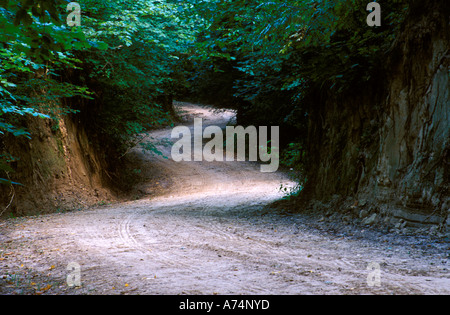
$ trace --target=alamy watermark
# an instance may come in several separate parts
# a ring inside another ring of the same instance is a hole
[[[261,165],[261,172],[270,173],[276,172],[279,167],[279,140],[280,132],[279,127],[271,127],[270,134],[270,140],[268,139],[269,128],[265,126],[257,128],[253,125],[246,128],[239,126],[227,126],[225,132],[218,126],[209,126],[203,129],[203,119],[195,118],[193,129],[186,126],[180,126],[173,129],[171,137],[179,139],[173,146],[171,152],[172,159],[176,162],[204,161],[213,162],[236,161],[241,162],[246,161],[248,156],[248,161],[270,163]],[[211,139],[206,143],[203,147],[203,139]]]
[[[70,12],[67,17],[67,25],[70,27],[77,26],[81,26],[81,7],[79,3],[75,2],[70,2],[67,7],[67,11]]]
[[[375,262],[371,262],[367,267],[367,270],[370,271],[367,277],[367,285],[370,287],[381,287],[381,268],[380,264]]]
[[[81,285],[81,267],[78,263],[74,262],[70,262],[72,263],[69,263],[66,269],[69,273],[67,276],[66,280],[67,286],[72,288],[75,287],[80,287]]]
[[[377,26],[381,26],[381,7],[379,3],[375,2],[372,2],[368,4],[366,10],[371,12],[367,17],[367,25],[371,27]]]

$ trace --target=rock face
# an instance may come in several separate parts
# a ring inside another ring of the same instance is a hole
[[[375,214],[377,213],[373,214],[369,217],[365,218],[362,222],[362,224],[367,225],[372,225],[376,223],[377,219],[377,214]]]
[[[10,175],[12,180],[23,184],[23,186],[10,187],[5,185],[0,185],[0,209],[4,210],[9,203],[8,211],[4,211],[4,215],[11,215],[15,216],[44,214],[53,212],[80,209],[102,202],[114,200],[114,193],[111,189],[104,171],[108,165],[103,157],[95,150],[85,129],[71,118],[67,116],[62,118],[57,122],[52,120],[36,118],[29,118],[27,122],[27,128],[33,136],[32,139],[10,137],[1,139],[0,143],[14,156],[21,157],[12,166],[14,173]]]
[[[450,13],[448,1],[435,0],[431,1],[418,0],[413,3],[401,33],[387,56],[382,76],[375,82],[370,82],[365,90],[340,98],[330,95],[317,98],[318,106],[311,113],[308,138],[310,159],[307,191],[309,199],[328,200],[334,194],[385,204],[392,214],[406,219],[419,213],[424,214],[425,223],[446,222],[450,201],[449,195],[450,119]],[[384,81],[384,86],[380,88],[380,79]]]
[[[395,57],[392,58],[392,77],[380,130],[380,147],[375,171],[377,184],[382,192],[386,187],[388,199],[392,189],[396,192],[403,206],[428,210],[439,209],[448,198],[448,182],[449,176],[448,167],[450,144],[450,52],[449,11],[445,14],[443,2],[435,1],[431,11],[426,15],[417,16],[415,11],[405,30],[406,35],[401,37],[396,44]],[[427,5],[425,12],[430,9]]]

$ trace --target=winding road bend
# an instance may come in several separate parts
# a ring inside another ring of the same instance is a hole
[[[141,200],[104,206],[82,211],[11,220],[0,221],[0,294],[31,293],[58,294],[290,294],[450,294],[450,280],[446,254],[434,245],[412,246],[394,240],[365,236],[354,237],[329,233],[316,227],[321,224],[303,215],[271,210],[265,206],[282,197],[279,187],[294,185],[284,173],[261,173],[258,163],[244,162],[177,162],[148,154],[137,148],[130,154],[157,177],[147,183],[151,188],[159,181],[171,182],[161,193]],[[179,108],[189,125],[196,116],[204,119],[204,127],[211,125],[224,126],[235,117],[232,111],[219,111],[183,102]],[[148,136],[157,140],[161,151],[170,158],[171,128],[153,132]],[[67,287],[66,278],[72,272],[66,268],[72,262],[80,266],[81,286],[72,288]]]

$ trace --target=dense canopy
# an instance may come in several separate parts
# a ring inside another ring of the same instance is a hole
[[[62,115],[78,113],[93,117],[91,126],[106,143],[105,148],[111,156],[121,156],[129,146],[139,141],[138,135],[146,130],[170,123],[173,117],[170,103],[174,99],[192,100],[238,109],[238,118],[242,124],[281,125],[293,131],[284,145],[284,162],[287,166],[301,169],[304,153],[302,148],[308,111],[307,96],[317,90],[330,90],[336,93],[344,93],[375,75],[381,58],[388,50],[397,33],[407,6],[406,1],[390,1],[383,4],[382,27],[370,27],[366,25],[367,1],[357,0],[324,1],[320,0],[289,1],[235,0],[186,1],[170,0],[110,0],[81,0],[81,26],[68,27],[68,0],[10,0],[1,0],[0,5],[0,80],[0,133],[21,137],[33,136],[24,128],[23,117],[29,115],[58,120]],[[1,151],[0,170],[9,171],[8,163],[17,158]],[[150,143],[145,147],[156,152],[154,146]]]

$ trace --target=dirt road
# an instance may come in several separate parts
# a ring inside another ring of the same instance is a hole
[[[143,153],[139,148],[130,153],[150,180],[140,186],[140,191],[148,193],[158,188],[160,193],[137,201],[98,207],[90,210],[28,218],[0,221],[0,294],[450,294],[450,276],[448,270],[449,244],[420,237],[404,237],[352,228],[343,231],[331,231],[312,217],[267,209],[266,205],[281,197],[280,185],[294,185],[283,173],[263,174],[257,164],[245,162],[210,163],[206,162],[186,162],[180,163]],[[189,104],[183,104],[185,118],[204,117],[204,125],[224,125],[234,117],[232,112],[214,112],[209,109]],[[170,157],[170,129],[153,132],[150,136],[160,141],[160,150]],[[70,264],[79,266],[81,286],[69,288],[65,279],[78,271],[66,267]]]

